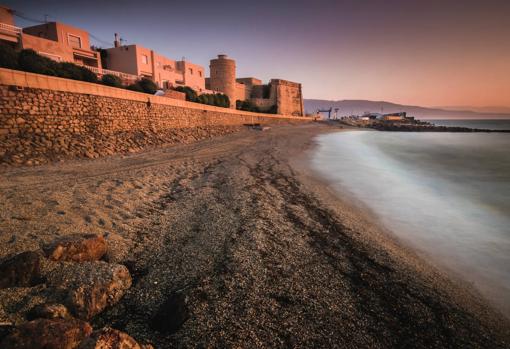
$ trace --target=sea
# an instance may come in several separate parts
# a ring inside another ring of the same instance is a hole
[[[313,169],[341,193],[347,193],[355,203],[372,215],[401,241],[416,250],[433,264],[449,271],[472,285],[504,314],[510,318],[510,133],[439,133],[359,131],[355,130],[321,135],[316,139],[317,147],[311,159]],[[438,125],[471,127],[491,129],[510,129],[510,120],[430,120]]]

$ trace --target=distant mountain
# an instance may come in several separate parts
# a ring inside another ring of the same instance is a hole
[[[305,99],[304,102],[306,113],[314,113],[319,109],[339,108],[338,116],[351,115],[358,115],[367,112],[392,113],[405,111],[410,116],[425,119],[506,119],[510,118],[510,113],[477,112],[469,110],[449,110],[437,108],[429,108],[417,106],[403,105],[382,101],[354,100],[346,100],[334,101],[314,99]]]
[[[435,108],[447,110],[464,110],[471,111],[479,113],[493,113],[510,114],[510,107],[500,106],[484,106],[480,107],[468,106],[443,106],[439,107],[435,107]]]

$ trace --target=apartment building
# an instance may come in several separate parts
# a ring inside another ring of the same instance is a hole
[[[105,67],[109,69],[152,79],[160,88],[167,88],[184,85],[192,88],[199,92],[205,91],[205,72],[203,67],[184,60],[176,61],[168,58],[152,50],[136,44],[130,45],[121,45],[120,41],[116,35],[113,48],[106,49],[106,62]]]
[[[44,24],[23,28],[22,39],[22,47],[25,49],[32,49],[42,55],[58,61],[65,61],[97,68],[101,68],[101,62],[99,52],[91,50],[89,35],[87,31],[65,24],[57,22],[49,22]]]
[[[19,28],[14,25],[14,19],[12,10],[4,6],[0,6],[0,41],[7,43],[19,49],[31,49],[42,55],[57,61],[64,61],[96,68],[101,68],[101,62],[99,53],[91,49],[89,35],[86,31],[69,25],[57,22],[50,22],[34,26]]]

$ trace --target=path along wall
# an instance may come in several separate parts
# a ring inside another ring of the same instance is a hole
[[[133,152],[150,145],[187,142],[235,131],[244,124],[251,123],[271,124],[280,123],[295,123],[310,122],[311,118],[253,113],[211,106],[141,93],[89,83],[0,68],[0,162],[15,163],[36,164],[67,157],[83,156],[94,157],[128,151]]]

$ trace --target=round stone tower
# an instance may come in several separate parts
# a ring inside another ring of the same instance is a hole
[[[236,67],[235,60],[229,58],[224,54],[219,54],[218,58],[210,60],[210,89],[216,91],[226,94],[229,98],[231,108],[235,108],[236,100]]]

